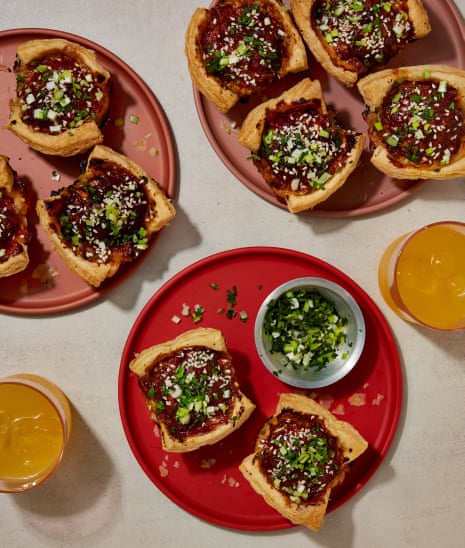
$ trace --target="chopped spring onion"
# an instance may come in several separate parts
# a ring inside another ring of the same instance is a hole
[[[239,315],[240,319],[243,323],[247,322],[248,318],[248,313],[245,311],[241,311]]]
[[[396,147],[397,146],[399,142],[399,137],[396,135],[395,134],[388,136],[386,139],[386,143],[392,147]]]
[[[339,349],[346,341],[346,319],[339,315],[333,303],[316,290],[297,289],[288,291],[275,300],[270,302],[265,315],[263,329],[265,335],[271,343],[271,352],[281,354],[284,366],[291,366],[296,369],[302,368],[306,370],[310,368],[321,370],[337,357]]]
[[[192,313],[191,314],[192,319],[194,323],[198,323],[199,322],[203,319],[203,315],[205,311],[205,309],[202,305],[198,304],[196,304]]]

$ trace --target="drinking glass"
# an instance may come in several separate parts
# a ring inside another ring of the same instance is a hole
[[[39,485],[51,476],[61,462],[71,431],[72,422],[71,407],[65,395],[55,384],[40,376],[27,374],[19,374],[0,379],[0,492],[13,493],[28,490]]]
[[[381,293],[387,303],[397,315],[406,320],[434,329],[448,331],[460,331],[465,329],[465,223],[454,221],[443,221],[428,225],[397,238],[385,251],[379,264],[378,281]]]

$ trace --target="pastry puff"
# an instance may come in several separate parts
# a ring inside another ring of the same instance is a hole
[[[267,112],[287,104],[291,108],[295,104],[300,106],[306,102],[311,103],[314,99],[321,105],[319,114],[323,116],[329,116],[319,80],[312,80],[305,78],[276,98],[271,99],[255,107],[246,117],[241,127],[238,137],[238,142],[256,154],[261,147],[262,139],[265,129]],[[288,187],[277,189],[269,182],[272,191],[281,200],[285,202],[289,211],[295,213],[310,209],[327,199],[344,184],[349,176],[357,166],[364,147],[365,138],[363,134],[352,132],[354,144],[346,156],[344,166],[333,174],[325,184],[319,188],[308,187],[308,191],[294,191]]]
[[[14,238],[15,242],[19,245],[19,252],[5,259],[0,255],[0,278],[10,276],[19,273],[26,269],[29,263],[28,245],[30,237],[27,227],[27,213],[29,208],[24,189],[23,188],[21,182],[17,180],[16,174],[11,167],[7,157],[0,155],[0,198],[5,197],[8,201],[6,216],[7,220],[9,215],[13,215],[17,226],[14,230],[13,234],[4,234],[9,228],[4,225],[3,213],[0,207],[0,254],[5,252],[2,245],[5,237],[6,245],[10,245],[10,238]],[[9,210],[10,205],[14,211]]]
[[[367,442],[353,426],[346,422],[338,419],[329,411],[307,396],[291,393],[284,393],[280,395],[275,414],[264,424],[256,439],[255,450],[242,461],[239,468],[256,493],[262,496],[265,501],[285,518],[294,524],[305,526],[314,531],[318,530],[323,523],[332,488],[341,483],[344,479],[350,463],[364,453],[368,446]],[[293,502],[278,489],[273,484],[260,466],[261,441],[268,440],[270,433],[270,424],[279,422],[279,413],[284,410],[290,410],[302,415],[315,416],[323,421],[325,428],[329,434],[337,438],[337,442],[342,451],[343,457],[343,464],[337,475],[327,484],[326,488],[318,499],[308,504]]]
[[[231,397],[232,408],[228,412],[229,420],[218,424],[212,428],[207,428],[206,432],[186,435],[181,439],[172,435],[169,425],[156,413],[158,402],[144,395],[152,419],[160,428],[163,450],[171,452],[190,452],[204,446],[215,444],[234,432],[245,423],[255,409],[255,404],[245,396],[239,388],[238,382],[233,375],[233,380],[236,385],[237,390]],[[150,347],[137,354],[129,365],[130,370],[141,378],[145,377],[156,364],[162,362],[164,358],[168,357],[183,349],[196,348],[204,348],[223,353],[229,361],[229,369],[233,370],[230,353],[223,335],[219,329],[207,328],[197,328],[184,332],[173,339]]]
[[[291,0],[291,7],[293,16],[297,26],[307,46],[310,50],[315,58],[326,71],[346,86],[351,88],[358,80],[361,76],[350,62],[339,57],[335,49],[329,46],[323,36],[316,30],[311,14],[318,0]],[[431,30],[427,11],[425,9],[421,0],[406,0],[407,8],[410,21],[413,27],[413,39],[415,40],[428,35]],[[385,59],[384,64],[389,60]]]
[[[204,63],[201,45],[202,34],[209,20],[209,10],[205,8],[197,8],[192,17],[188,26],[185,39],[185,51],[187,58],[189,71],[195,87],[222,112],[227,113],[243,97],[249,96],[258,91],[252,84],[240,94],[232,90],[218,78],[208,73]],[[308,68],[306,50],[303,42],[289,14],[283,6],[281,0],[263,0],[260,5],[269,4],[277,15],[285,31],[285,42],[288,54],[283,61],[277,79],[282,77],[289,73],[299,72]],[[231,4],[235,6],[250,5],[250,1],[244,0],[224,0],[224,3]]]
[[[17,77],[17,91],[10,103],[10,117],[7,127],[33,149],[45,154],[64,157],[73,156],[86,151],[94,146],[103,142],[103,136],[100,128],[106,116],[110,99],[110,73],[98,63],[95,52],[76,43],[64,39],[55,38],[51,39],[40,39],[28,41],[19,45],[14,70]],[[77,127],[67,129],[63,128],[55,133],[34,128],[23,116],[23,101],[18,96],[18,90],[23,84],[23,76],[27,70],[27,64],[39,62],[46,57],[61,54],[65,55],[78,62],[93,77],[92,84],[99,87],[100,107],[95,116],[87,116],[82,124]]]
[[[90,193],[89,188],[93,186],[93,181],[105,176],[104,167],[109,165],[122,170],[123,175],[129,173],[136,180],[140,182],[134,192],[140,192],[143,185],[147,203],[147,210],[141,224],[145,230],[147,242],[151,241],[155,236],[175,215],[175,209],[162,187],[137,164],[128,157],[102,145],[97,145],[88,157],[86,169],[73,184],[58,191],[52,193],[51,197],[37,200],[36,209],[41,226],[49,238],[54,248],[70,269],[87,282],[95,287],[99,287],[103,282],[117,273],[122,264],[131,260],[114,251],[109,243],[109,258],[105,261],[88,260],[83,254],[79,245],[75,247],[65,240],[63,233],[63,226],[59,206],[58,210],[58,219],[54,212],[55,205],[61,206],[62,196],[72,190],[79,192]],[[89,207],[93,199],[88,199],[83,207]],[[87,215],[93,212],[84,209],[81,215]],[[111,196],[106,198],[107,202],[111,201]]]
[[[457,91],[457,106],[465,117],[465,71],[454,67],[443,65],[418,65],[393,69],[388,69],[367,76],[358,82],[358,88],[366,106],[365,118],[368,125],[368,129],[374,148],[371,158],[372,164],[382,172],[394,178],[411,180],[422,179],[449,179],[465,175],[465,142],[464,127],[461,131],[460,144],[458,152],[451,157],[449,162],[443,165],[437,162],[430,166],[417,165],[410,161],[394,158],[390,153],[385,141],[380,138],[374,126],[382,108],[383,101],[397,81],[410,81],[419,82],[423,80],[445,82]]]

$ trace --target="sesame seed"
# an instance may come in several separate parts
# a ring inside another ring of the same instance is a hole
[[[233,6],[229,4],[220,4],[210,10],[211,18],[202,36],[202,53],[204,62],[208,72],[239,93],[261,86],[273,80],[278,76],[281,66],[284,49],[285,33],[271,7],[257,3],[243,6]]]
[[[413,39],[413,26],[409,18],[407,2],[403,0],[387,2],[383,0],[372,1],[362,0],[320,0],[315,3],[312,14],[315,28],[322,38],[327,48],[334,50],[339,58],[352,64],[354,69],[360,74],[364,74],[377,65],[386,63],[397,51]]]

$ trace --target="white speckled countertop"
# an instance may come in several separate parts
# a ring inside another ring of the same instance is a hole
[[[135,70],[152,89],[167,115],[177,146],[176,219],[160,237],[150,255],[131,276],[99,300],[67,313],[32,317],[0,313],[1,376],[17,372],[37,372],[57,382],[68,395],[74,410],[74,427],[70,446],[60,469],[46,484],[28,493],[12,496],[0,495],[0,547],[186,547],[193,548],[289,546],[295,547],[367,548],[464,546],[465,471],[464,460],[465,334],[443,334],[414,327],[397,318],[384,303],[377,288],[377,264],[384,247],[397,236],[427,223],[447,219],[465,220],[465,179],[424,184],[411,198],[379,212],[352,218],[294,216],[254,195],[228,171],[209,144],[197,116],[184,54],[184,33],[194,8],[203,4],[197,0],[167,1],[157,0],[45,1],[32,3],[19,0],[3,2],[0,30],[34,27],[60,30],[86,37],[116,54]],[[132,325],[146,302],[163,283],[185,266],[211,254],[232,248],[259,245],[271,245],[303,251],[329,262],[354,279],[373,299],[385,316],[398,343],[404,383],[403,406],[395,440],[381,466],[361,491],[327,517],[323,528],[316,534],[299,527],[273,532],[241,532],[212,525],[179,508],[151,483],[136,461],[125,438],[118,409],[117,379],[122,349]],[[457,7],[465,13],[465,0],[456,0]]]

